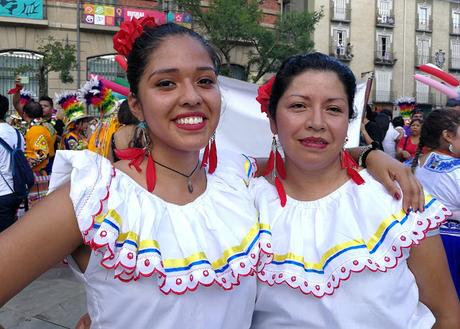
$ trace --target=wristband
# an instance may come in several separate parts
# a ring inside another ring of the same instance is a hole
[[[379,143],[373,142],[372,143],[364,147],[361,152],[358,159],[358,165],[363,168],[367,168],[366,161],[367,158],[370,152],[379,149],[378,144]]]

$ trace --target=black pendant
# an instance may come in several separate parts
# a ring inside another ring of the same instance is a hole
[[[189,179],[188,178],[187,185],[187,186],[189,193],[193,193],[193,188],[192,181]]]

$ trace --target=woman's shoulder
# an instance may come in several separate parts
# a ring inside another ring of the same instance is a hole
[[[426,158],[421,168],[422,168],[428,171],[439,173],[451,173],[456,172],[460,177],[460,158],[453,157],[449,155],[436,153],[437,152],[431,152]]]

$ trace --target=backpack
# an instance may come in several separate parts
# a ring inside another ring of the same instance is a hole
[[[33,186],[34,182],[34,175],[32,170],[22,150],[22,147],[20,133],[15,129],[17,136],[18,141],[16,147],[12,148],[7,142],[0,137],[0,144],[10,153],[11,157],[11,162],[13,181],[13,188],[7,183],[8,187],[20,198],[26,198],[28,194],[29,189]],[[6,181],[2,174],[3,179]]]

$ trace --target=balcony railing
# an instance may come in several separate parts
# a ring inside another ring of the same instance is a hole
[[[453,57],[452,54],[449,58],[449,69],[451,70],[455,70],[460,71],[460,57]]]
[[[423,65],[429,63],[434,63],[434,60],[432,56],[428,55],[423,55],[415,54],[415,66],[418,66]],[[430,51],[431,53],[431,48]]]
[[[393,51],[389,50],[385,51],[379,50],[375,52],[374,64],[387,65],[394,65],[397,59],[394,56],[394,55]]]
[[[433,23],[432,19],[425,20],[421,20],[418,16],[416,19],[416,29],[417,31],[428,32],[432,32],[432,27]]]
[[[455,35],[460,35],[460,23],[455,23],[455,25],[452,21],[450,24],[450,34]]]
[[[427,92],[416,92],[415,95],[416,100],[417,104],[432,104],[433,102],[433,93],[432,95],[429,91]]]
[[[395,18],[393,13],[391,11],[389,15],[387,14],[377,13],[376,18],[376,24],[377,26],[386,27],[394,27],[395,23]]]
[[[392,91],[382,90],[378,90],[376,89],[374,93],[374,102],[377,103],[392,103],[394,99],[393,93]]]
[[[334,1],[331,1],[330,10],[330,17],[331,21],[333,21],[350,22],[351,18],[351,8],[348,4],[344,7],[335,5]]]
[[[334,40],[331,41],[331,45],[329,48],[329,55],[335,57],[340,60],[348,62],[349,60],[350,62],[353,57],[353,55],[350,47],[342,46],[333,46],[334,42]]]

